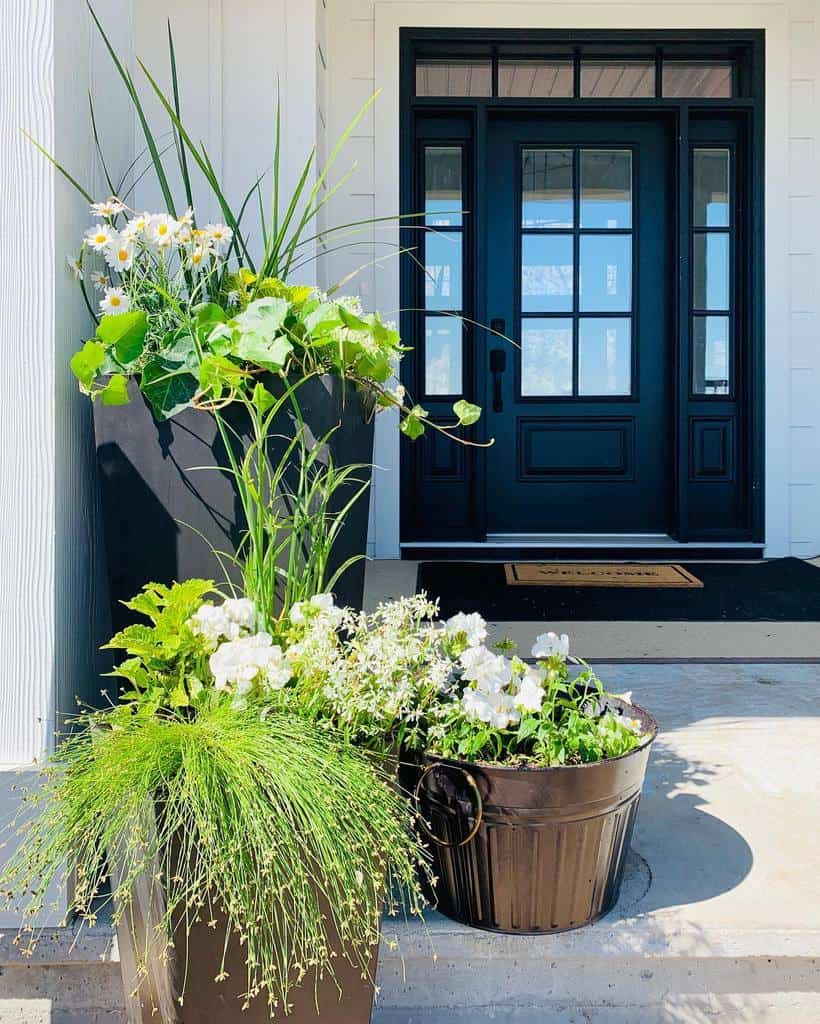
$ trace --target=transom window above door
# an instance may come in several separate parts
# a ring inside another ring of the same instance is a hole
[[[520,239],[521,282],[520,291],[520,394],[522,398],[585,396],[627,397],[632,393],[633,335],[633,154],[631,148],[553,147],[524,147],[520,155],[521,202]]]

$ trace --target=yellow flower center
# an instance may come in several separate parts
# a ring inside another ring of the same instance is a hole
[[[168,230],[168,225],[163,223],[159,225],[157,230],[159,235],[163,235],[167,234]]]
[[[98,233],[95,237],[95,242],[98,244],[104,244],[107,240],[107,235],[104,233]]]
[[[127,249],[120,249],[118,252],[118,259],[121,263],[127,261],[129,255]]]
[[[112,307],[116,307],[120,305],[121,301],[120,297],[116,295],[112,295],[109,299],[110,304]]]

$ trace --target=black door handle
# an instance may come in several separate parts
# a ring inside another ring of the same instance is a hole
[[[502,375],[506,368],[506,351],[502,349],[494,349],[490,351],[490,369],[493,376],[493,411],[497,413],[502,411],[503,407],[502,392]]]

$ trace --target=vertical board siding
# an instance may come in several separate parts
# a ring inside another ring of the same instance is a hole
[[[0,631],[3,656],[0,672],[0,762],[10,766],[28,764],[45,750],[54,723],[52,701],[54,642],[53,588],[54,584],[54,369],[53,362],[55,233],[53,171],[20,131],[24,127],[47,148],[54,147],[53,0],[31,0],[24,4],[7,4],[0,39],[0,213],[4,227],[0,235],[0,271],[3,283],[3,327],[6,370],[0,380],[2,398],[3,452],[0,461],[0,501],[4,510],[0,544],[3,583],[0,595]]]

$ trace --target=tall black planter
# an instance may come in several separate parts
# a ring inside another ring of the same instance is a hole
[[[224,579],[224,570],[208,545],[233,553],[244,529],[244,518],[226,452],[211,413],[188,408],[168,422],[157,422],[133,381],[129,383],[130,404],[116,408],[94,404],[94,420],[113,628],[118,629],[129,620],[120,602],[133,596],[148,580],[167,583],[192,577]],[[373,423],[367,422],[360,397],[336,377],[311,379],[299,388],[299,405],[312,437],[321,437],[338,424],[328,447],[336,464],[366,463],[369,469],[355,475],[360,479],[369,474],[373,448]],[[366,551],[369,500],[364,494],[349,513],[331,556],[331,571],[352,556]],[[338,602],[361,608],[364,584],[364,561],[360,561],[343,575],[334,588]],[[293,434],[292,418],[283,411],[275,425],[275,433]],[[241,435],[248,432],[238,406],[232,422]],[[354,493],[349,489],[337,495],[341,505]]]

